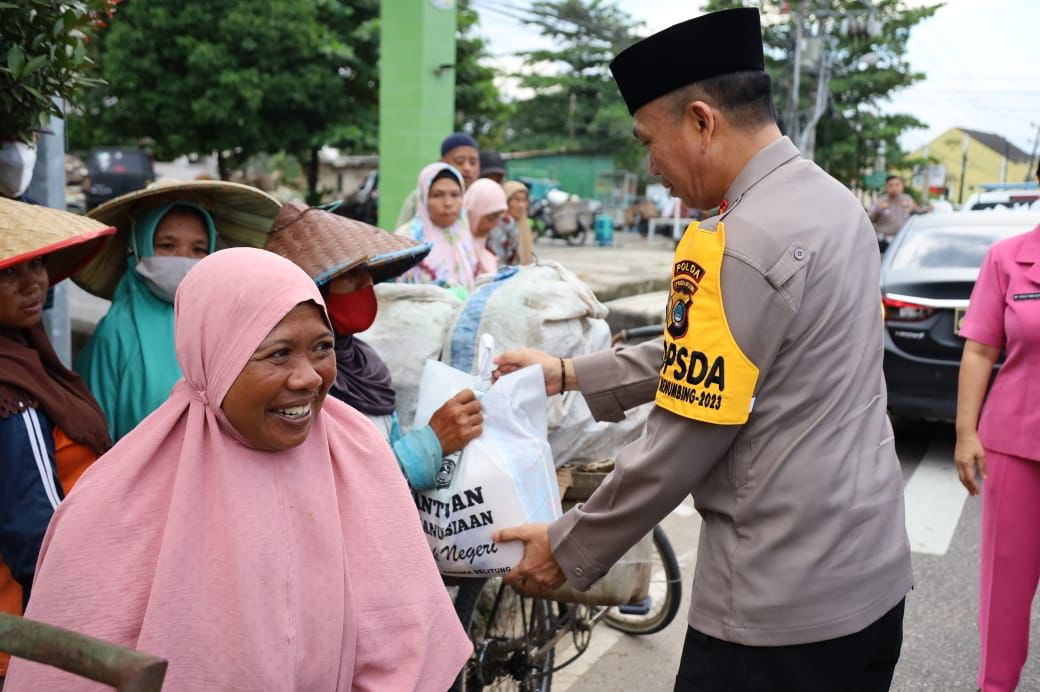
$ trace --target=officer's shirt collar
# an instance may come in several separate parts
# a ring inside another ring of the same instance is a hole
[[[765,147],[752,157],[734,180],[727,191],[720,212],[722,219],[737,206],[742,198],[751,188],[778,168],[787,163],[799,157],[799,150],[787,136],[783,136]]]

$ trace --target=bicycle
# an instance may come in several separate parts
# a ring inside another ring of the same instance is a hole
[[[682,593],[680,568],[673,548],[662,527],[656,526],[652,531],[653,555],[648,596],[639,604],[614,606],[591,605],[524,596],[502,583],[500,578],[469,580],[461,585],[455,601],[456,611],[474,644],[474,653],[451,690],[455,692],[472,692],[476,690],[516,690],[520,692],[549,692],[552,675],[581,656],[589,645],[593,628],[601,621],[613,628],[631,635],[646,635],[661,631],[671,623],[679,609]],[[556,660],[556,646],[569,636],[575,652],[562,663]]]

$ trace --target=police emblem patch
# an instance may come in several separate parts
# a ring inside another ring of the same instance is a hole
[[[689,311],[692,299],[682,293],[676,292],[674,289],[670,297],[670,302],[666,324],[666,328],[669,335],[673,338],[679,338],[687,333],[688,327],[688,319]]]
[[[703,279],[706,273],[703,267],[691,260],[682,260],[674,264],[672,285],[669,300],[668,312],[666,316],[666,329],[669,335],[676,340],[686,334],[689,326],[689,316],[694,295],[698,289],[698,285]]]

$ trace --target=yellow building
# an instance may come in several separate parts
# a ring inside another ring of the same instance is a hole
[[[911,183],[917,189],[928,190],[931,196],[941,196],[944,187],[950,201],[959,204],[979,190],[982,183],[1007,183],[1032,182],[1036,180],[1036,173],[1029,154],[1023,151],[999,135],[961,128],[952,128],[910,155],[915,158],[927,159],[932,163],[925,169],[915,170]]]

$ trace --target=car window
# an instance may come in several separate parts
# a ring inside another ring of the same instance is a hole
[[[973,204],[970,209],[974,211],[980,210],[997,209],[1019,209],[1030,208],[1035,201],[1039,198],[1035,196],[1022,195],[1024,196],[1014,197],[1001,201],[980,201]]]
[[[113,150],[99,150],[92,153],[88,165],[94,172],[142,176],[150,176],[151,174],[149,162],[147,156],[141,152]]]
[[[894,269],[933,268],[969,268],[976,269],[980,267],[990,246],[997,241],[1027,231],[1029,223],[1001,225],[967,225],[922,227],[912,228],[900,244],[890,266]]]

